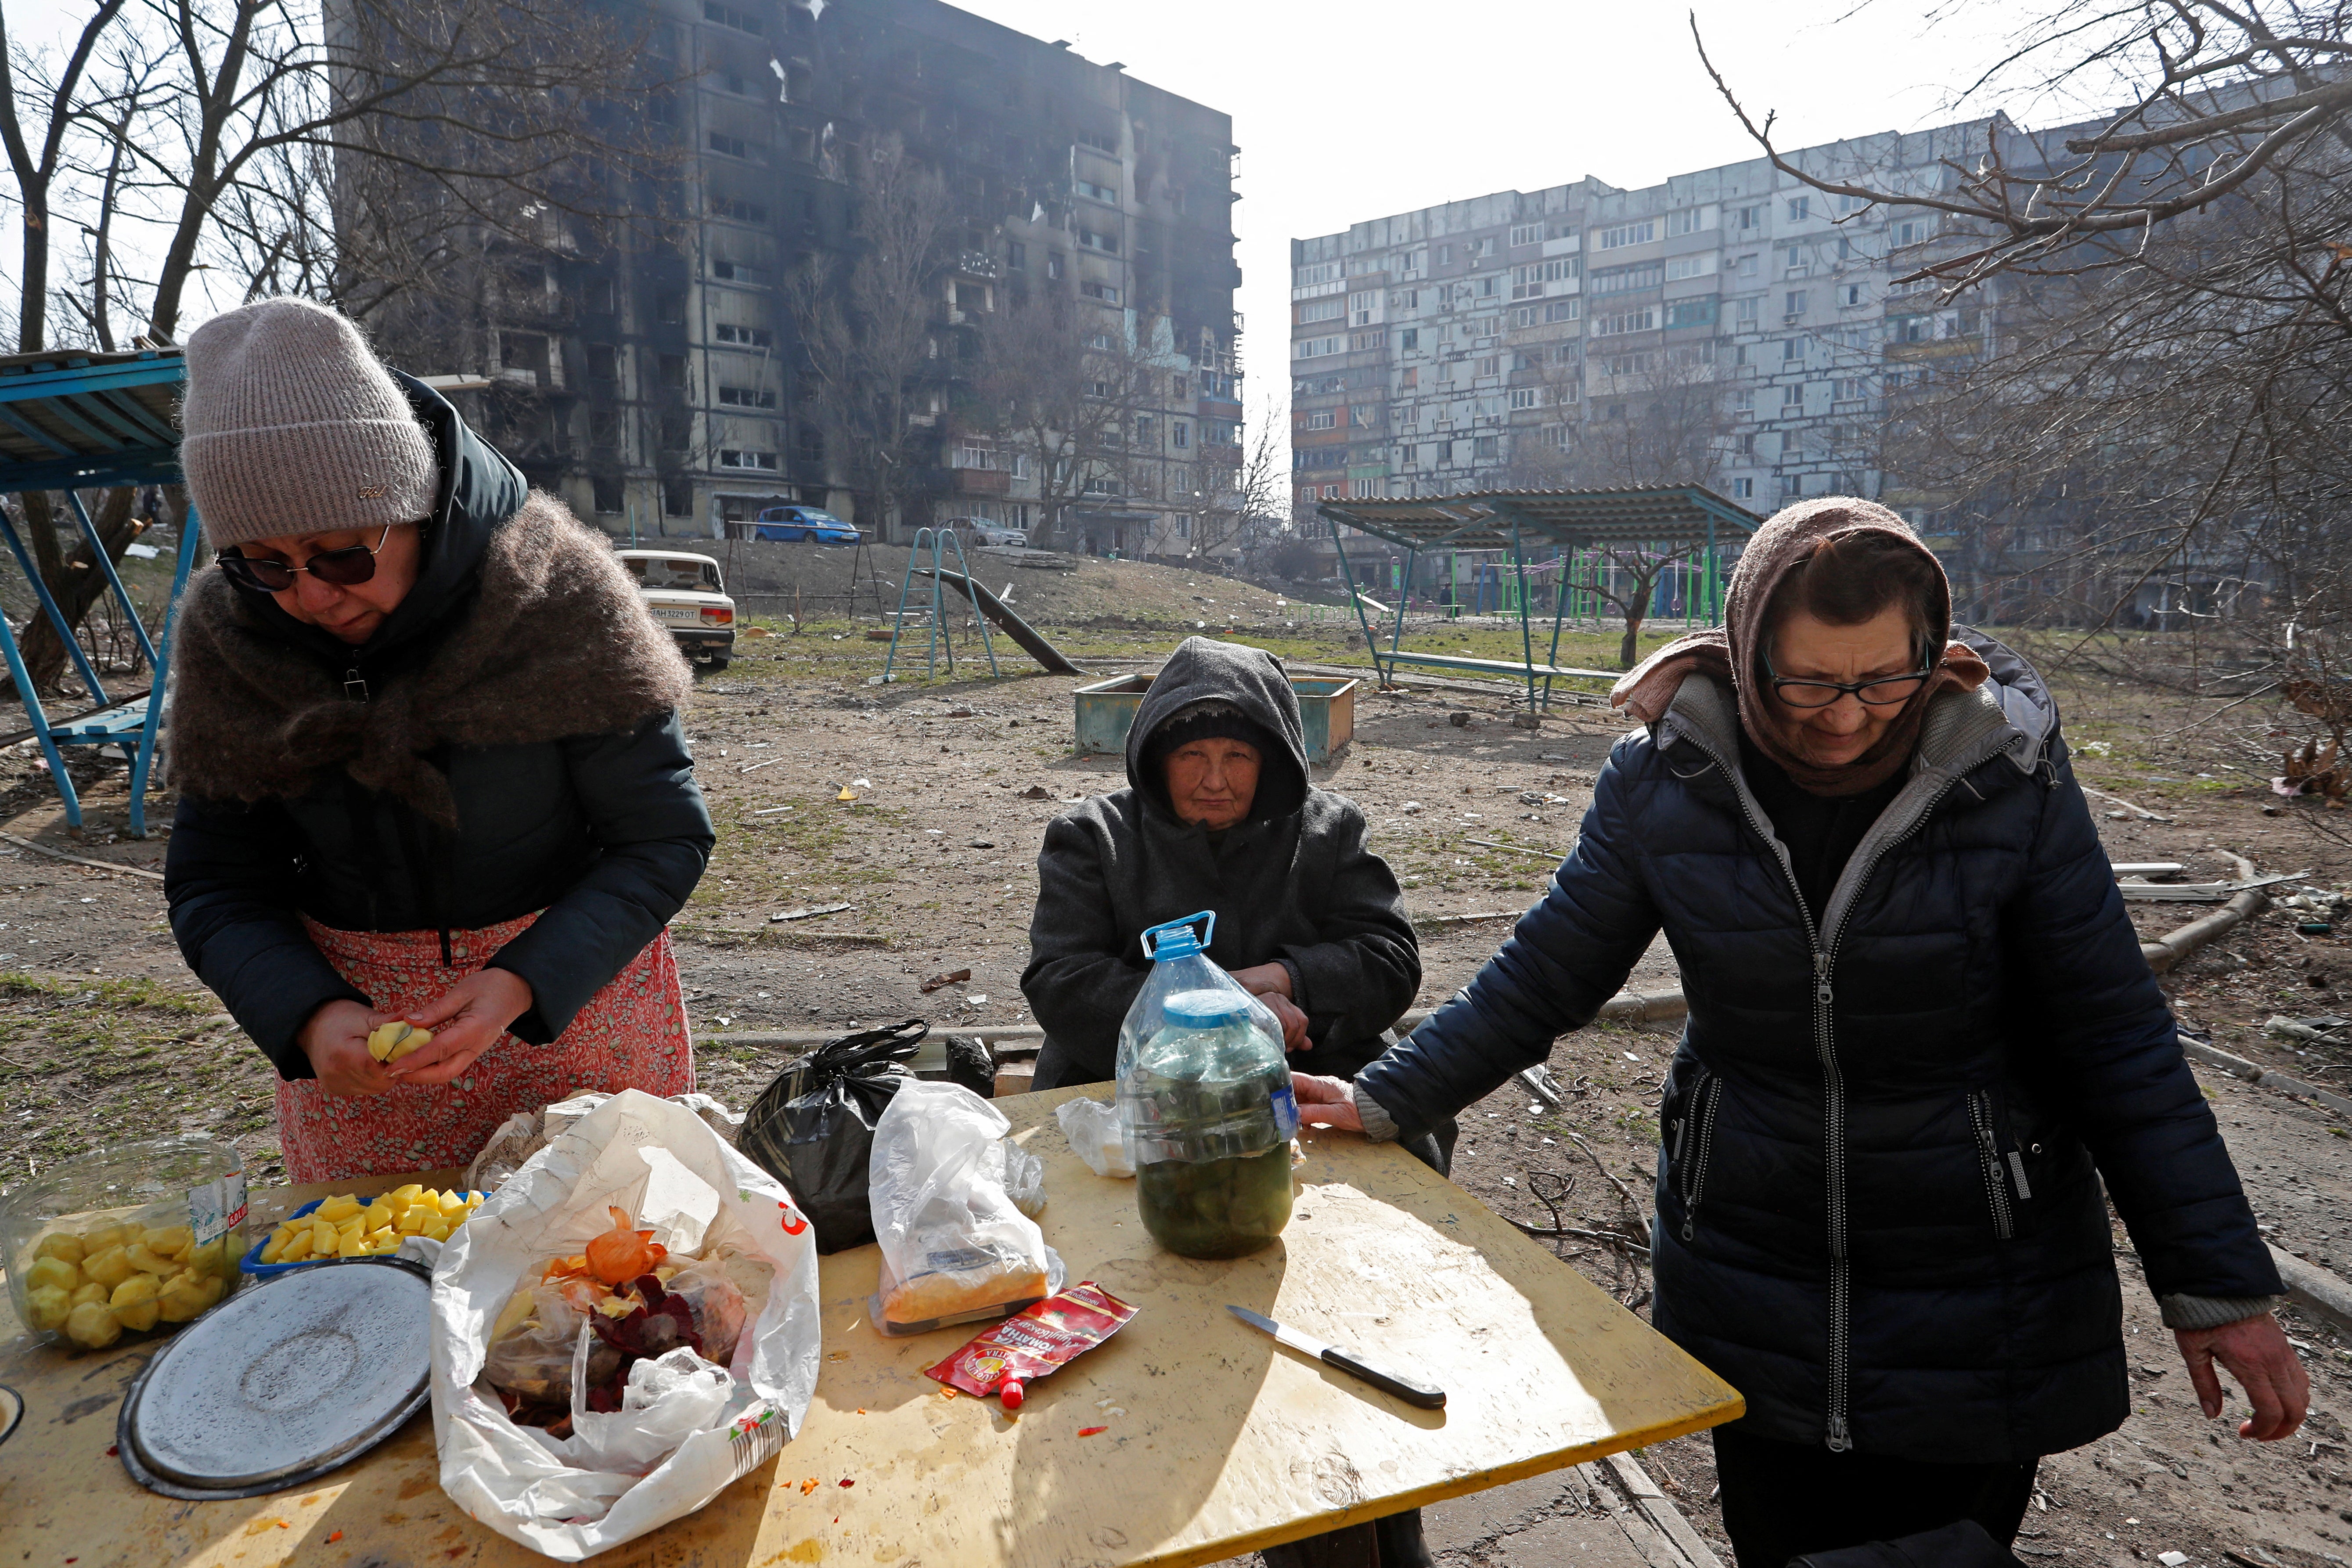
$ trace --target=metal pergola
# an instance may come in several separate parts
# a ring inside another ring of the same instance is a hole
[[[61,795],[69,825],[81,826],[81,806],[59,748],[66,745],[120,746],[131,763],[129,833],[145,837],[144,795],[161,726],[173,618],[196,554],[200,521],[192,505],[182,518],[172,593],[160,637],[150,637],[78,491],[84,489],[177,483],[181,479],[173,405],[185,376],[178,349],[151,349],[118,353],[61,352],[0,356],[0,494],[60,489],[150,667],[150,689],[120,697],[110,696],[39,573],[13,521],[0,509],[0,531],[95,705],[63,720],[50,720],[34,689],[15,630],[0,615],[0,647],[30,726],[14,739],[37,739]]]
[[[1566,490],[1475,491],[1439,497],[1379,498],[1320,502],[1318,515],[1331,525],[1339,563],[1377,670],[1390,680],[1398,663],[1524,676],[1529,706],[1549,701],[1551,681],[1568,677],[1614,680],[1619,672],[1559,667],[1556,660],[1570,584],[1564,570],[1558,585],[1548,662],[1538,664],[1533,658],[1526,551],[1545,544],[1570,551],[1601,547],[1704,545],[1709,624],[1720,619],[1721,584],[1718,552],[1725,538],[1745,539],[1764,519],[1700,486]],[[1417,557],[1423,550],[1505,551],[1517,577],[1523,663],[1402,651],[1404,609],[1399,605],[1390,650],[1381,652],[1346,554],[1344,530],[1351,528],[1406,551],[1403,581],[1409,591]]]

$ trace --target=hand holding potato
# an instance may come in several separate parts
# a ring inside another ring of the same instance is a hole
[[[463,978],[430,1005],[411,1011],[405,1022],[429,1032],[427,1044],[390,1068],[392,1082],[434,1087],[456,1081],[535,1002],[529,984],[511,971],[490,967]]]

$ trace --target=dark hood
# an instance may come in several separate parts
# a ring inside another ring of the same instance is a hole
[[[1281,742],[1279,753],[1265,758],[1249,821],[1273,821],[1296,814],[1306,800],[1309,784],[1300,712],[1295,690],[1279,658],[1265,650],[1197,637],[1186,638],[1166,662],[1143,698],[1127,741],[1126,763],[1129,784],[1163,813],[1170,812],[1163,777],[1146,763],[1150,737],[1160,726],[1195,704],[1213,700],[1229,703]]]
[[[391,372],[432,443],[440,475],[434,513],[425,531],[418,582],[370,640],[355,649],[284,613],[268,594],[247,591],[242,595],[264,626],[289,642],[316,652],[325,659],[368,668],[425,642],[454,613],[469,602],[478,582],[482,557],[493,533],[520,510],[529,494],[528,482],[512,463],[472,430],[444,395],[396,368]]]

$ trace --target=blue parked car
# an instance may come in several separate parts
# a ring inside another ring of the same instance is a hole
[[[771,507],[761,511],[752,524],[751,537],[758,541],[814,542],[826,544],[856,544],[860,536],[857,530],[820,508],[803,506]]]

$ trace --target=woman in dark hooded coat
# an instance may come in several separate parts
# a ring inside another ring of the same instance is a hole
[[[2307,1403],[2306,1379],[2270,1311],[2282,1287],[2122,902],[2039,677],[2000,643],[1952,628],[1943,570],[1896,516],[1870,501],[1830,497],[1787,508],[1756,533],[1732,578],[1725,629],[1674,643],[1620,682],[1617,700],[1648,726],[1620,742],[1600,776],[1573,854],[1473,984],[1351,1085],[1296,1080],[1307,1119],[1408,1135],[1486,1095],[1591,1019],[1663,928],[1680,966],[1690,1017],[1664,1089],[1653,1245],[1656,1327],[1742,1392],[1748,1414],[1714,1436],[1725,1521],[1742,1568],[1780,1568],[1793,1556],[1973,1521],[2004,1542],[2017,1531],[2040,1458],[2113,1432],[2130,1409],[2107,1199],[2121,1215],[2210,1417],[2222,1407],[2215,1361],[2240,1380],[2254,1407],[2240,1436],[2275,1440],[2295,1430]]]
[[[1393,872],[1368,846],[1366,819],[1353,802],[1311,784],[1297,696],[1277,658],[1260,649],[1191,637],[1170,658],[1140,703],[1125,751],[1129,787],[1076,805],[1050,822],[1038,864],[1040,886],[1023,991],[1046,1035],[1037,1063],[1037,1089],[1107,1081],[1115,1074],[1118,1029],[1150,970],[1139,942],[1145,929],[1210,909],[1217,912],[1208,955],[1269,1006],[1283,1024],[1293,1068],[1340,1081],[1382,1053],[1421,984],[1417,942]],[[1420,1568],[1429,1563],[1417,1509],[1264,1553],[1273,1568],[1324,1562],[1376,1562],[1389,1568]],[[1444,1173],[1455,1134],[1451,1120],[1438,1119],[1403,1141],[1408,1152]]]

